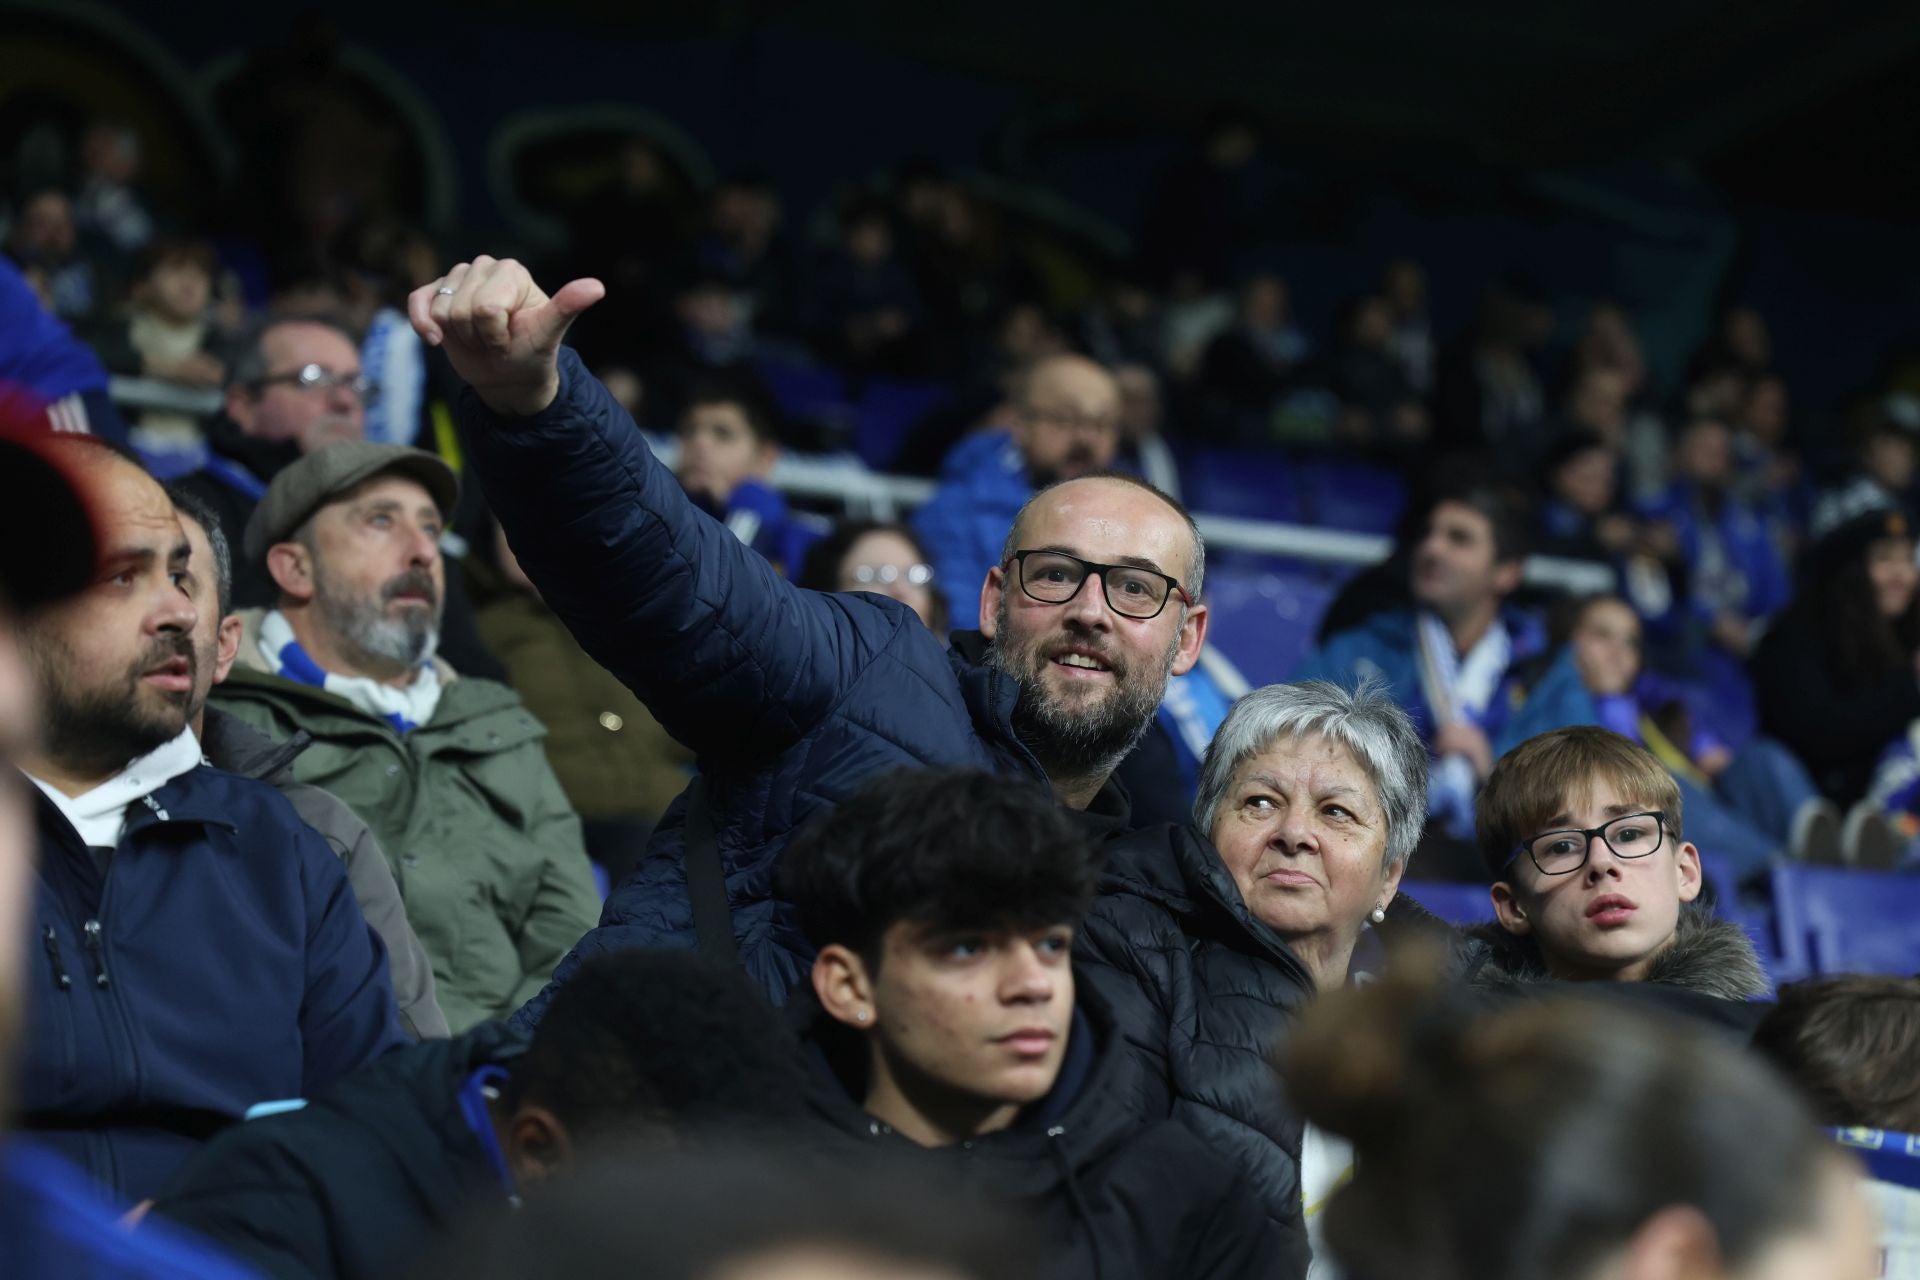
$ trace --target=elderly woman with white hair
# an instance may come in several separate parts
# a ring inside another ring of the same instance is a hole
[[[1376,686],[1351,691],[1315,681],[1258,688],[1237,702],[1213,740],[1202,770],[1193,825],[1146,829],[1111,843],[1101,893],[1077,941],[1090,977],[1108,991],[1132,1053],[1121,1095],[1144,1115],[1173,1116],[1241,1168],[1253,1190],[1298,1246],[1292,1260],[1276,1260],[1276,1276],[1304,1275],[1309,1254],[1306,1225],[1347,1164],[1343,1153],[1320,1134],[1307,1135],[1283,1095],[1271,1062],[1291,1020],[1318,992],[1346,984],[1357,942],[1368,925],[1384,922],[1427,812],[1428,758],[1409,717]]]

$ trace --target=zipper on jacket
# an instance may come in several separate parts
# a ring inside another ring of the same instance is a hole
[[[104,989],[111,985],[104,957],[104,949],[102,937],[102,927],[98,919],[89,919],[84,923],[83,930],[86,946],[93,958],[95,975],[95,986]]]
[[[43,930],[42,943],[50,962],[52,975],[56,989],[65,992],[71,990],[72,980],[64,965],[60,952],[55,931],[51,925],[46,925]]]

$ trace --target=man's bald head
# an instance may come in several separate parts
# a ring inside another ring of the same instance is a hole
[[[1050,356],[1033,364],[1023,382],[1016,437],[1036,486],[1086,475],[1111,467],[1119,443],[1120,391],[1112,375],[1099,364],[1080,355]]]
[[[1165,572],[1177,577],[1193,602],[1201,600],[1204,577],[1204,541],[1194,518],[1180,502],[1142,478],[1119,472],[1106,472],[1053,483],[1035,493],[1022,507],[1012,523],[1002,550],[1001,563],[1006,564],[1018,550],[1030,545],[1026,538],[1035,518],[1069,502],[1098,520],[1110,502],[1114,507],[1113,516],[1141,525],[1154,524],[1150,511],[1156,503],[1176,518],[1181,529],[1166,521],[1166,531],[1172,535],[1164,545],[1177,549],[1177,567],[1165,567]]]

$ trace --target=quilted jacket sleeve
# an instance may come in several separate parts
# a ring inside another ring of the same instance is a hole
[[[708,759],[771,755],[801,739],[833,707],[895,627],[880,607],[857,596],[831,596],[794,587],[715,519],[698,510],[651,452],[631,420],[570,350],[562,350],[560,393],[548,410],[528,418],[497,417],[467,388],[458,409],[471,465],[523,568],[588,653],[635,691],[671,735]]]

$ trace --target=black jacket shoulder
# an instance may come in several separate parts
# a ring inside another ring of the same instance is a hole
[[[431,1040],[395,1052],[315,1097],[299,1111],[243,1123],[225,1132],[194,1157],[157,1201],[154,1211],[213,1241],[268,1276],[281,1280],[392,1275],[397,1263],[432,1245],[468,1202],[499,1188],[487,1155],[461,1113],[460,1088],[480,1066],[509,1063],[525,1049],[524,1040],[501,1024],[486,1023],[453,1040]]]

